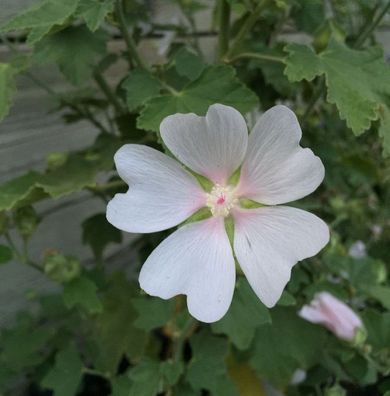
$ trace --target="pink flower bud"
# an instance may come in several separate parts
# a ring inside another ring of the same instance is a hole
[[[310,304],[302,307],[298,314],[302,318],[311,322],[321,324],[334,333],[339,338],[349,341],[354,341],[357,335],[358,330],[364,328],[361,320],[350,307],[326,291],[317,294]]]

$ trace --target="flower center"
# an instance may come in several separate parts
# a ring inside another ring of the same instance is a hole
[[[225,217],[228,216],[232,208],[238,203],[238,199],[235,193],[235,187],[230,185],[226,186],[222,186],[218,184],[215,184],[211,191],[207,195],[207,199],[206,204],[209,208],[213,216],[221,216]]]

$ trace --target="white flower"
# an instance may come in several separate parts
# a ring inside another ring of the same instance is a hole
[[[299,313],[300,317],[313,323],[321,324],[334,333],[339,338],[349,341],[354,341],[359,329],[363,330],[363,325],[361,320],[350,307],[329,293],[327,292],[321,292],[316,295],[312,302],[308,305],[303,306]]]
[[[114,156],[119,176],[130,185],[127,194],[117,194],[107,206],[107,220],[118,228],[128,232],[141,233],[160,231],[178,225],[202,207],[209,207],[210,218],[182,226],[161,243],[152,253],[143,266],[139,278],[141,288],[151,295],[167,299],[179,294],[187,295],[188,310],[196,318],[205,322],[214,322],[224,316],[230,306],[235,286],[235,261],[232,248],[225,230],[225,219],[229,217],[234,221],[234,253],[253,290],[266,306],[271,307],[275,305],[290,277],[291,269],[298,261],[316,254],[329,242],[329,231],[327,225],[315,215],[293,207],[275,206],[301,198],[315,190],[324,178],[324,168],[320,159],[309,149],[300,147],[301,130],[295,114],[285,106],[275,106],[261,116],[248,138],[247,127],[241,114],[231,107],[217,104],[210,106],[205,117],[189,114],[175,114],[164,119],[160,127],[161,137],[170,151],[182,164],[213,182],[214,186],[208,193],[203,190],[195,177],[175,160],[149,147],[133,144],[123,146]],[[243,208],[241,204],[243,197],[265,205],[254,209]],[[238,184],[233,186],[228,179],[241,165],[241,172]]]

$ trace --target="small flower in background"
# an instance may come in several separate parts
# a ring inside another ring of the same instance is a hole
[[[327,225],[315,215],[293,207],[274,206],[302,198],[316,189],[324,178],[324,168],[321,161],[310,149],[300,147],[301,130],[295,114],[285,106],[275,106],[262,115],[248,137],[247,127],[241,114],[231,107],[217,104],[210,106],[205,117],[189,114],[175,114],[164,119],[160,127],[161,137],[172,154],[188,168],[211,181],[213,186],[205,192],[195,177],[175,160],[150,147],[133,144],[123,146],[114,157],[119,176],[130,185],[127,194],[118,194],[108,203],[106,219],[116,227],[127,232],[142,233],[161,231],[178,225],[200,209],[208,207],[209,218],[182,226],[161,243],[152,253],[143,266],[139,278],[141,288],[151,295],[167,299],[180,294],[187,295],[188,310],[196,318],[205,322],[214,322],[223,317],[231,304],[236,278],[234,253],[253,290],[266,306],[271,307],[275,305],[290,277],[292,267],[300,260],[317,254],[329,241],[329,231]],[[225,218],[234,221],[234,239],[231,244],[225,226]],[[232,177],[241,165],[240,178]]]
[[[371,226],[371,231],[372,233],[374,238],[377,239],[380,237],[383,232],[383,227],[381,225],[375,224]]]
[[[293,374],[290,381],[290,385],[297,385],[303,382],[304,382],[307,377],[307,373],[305,370],[301,369],[297,369]]]
[[[360,240],[358,240],[351,245],[348,252],[349,256],[356,259],[361,259],[367,257],[366,246],[364,242]]]
[[[363,325],[361,320],[357,314],[347,305],[326,291],[317,294],[310,304],[303,306],[299,312],[299,316],[306,320],[316,324],[320,324],[324,326],[338,337],[347,341],[356,341],[359,331],[363,331]]]

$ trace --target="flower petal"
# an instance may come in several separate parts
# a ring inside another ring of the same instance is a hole
[[[309,194],[317,188],[324,178],[324,168],[321,161],[310,149],[299,146],[302,133],[297,119],[294,113],[286,107],[280,105],[272,108],[263,114],[256,124],[249,136],[248,149],[242,168],[238,190],[241,195],[267,205],[276,205],[296,200]]]
[[[201,117],[194,114],[176,114],[165,118],[160,125],[160,131],[162,138],[169,149],[181,162],[196,172],[208,178],[216,183],[224,184],[227,180],[241,164],[244,158],[247,147],[248,134],[245,120],[239,112],[231,107],[219,104],[210,106],[205,117]]]
[[[175,160],[150,147],[133,144],[128,144],[119,149],[114,158],[118,172],[121,178],[129,184],[129,190],[124,194],[116,194],[107,207],[107,220],[116,227],[127,232],[142,233],[159,231],[175,226],[183,221],[205,204],[205,194],[195,178],[189,173]]]
[[[235,228],[234,237],[234,250],[239,263],[251,286],[259,298],[268,307],[274,306],[280,297],[283,290],[290,277],[292,267],[300,260],[310,257],[318,253],[329,241],[329,230],[326,224],[316,216],[306,211],[290,207],[280,206],[276,207],[264,207],[250,210],[238,209],[234,211]]]
[[[188,309],[192,316],[201,321],[210,323],[219,320],[227,311],[231,303],[235,285],[235,268],[233,256],[229,241],[224,228],[224,223],[222,217],[213,217],[206,220],[193,223],[183,226],[168,237],[153,251],[141,269],[139,280],[141,288],[150,295],[156,296],[167,299],[179,294],[186,294]]]

